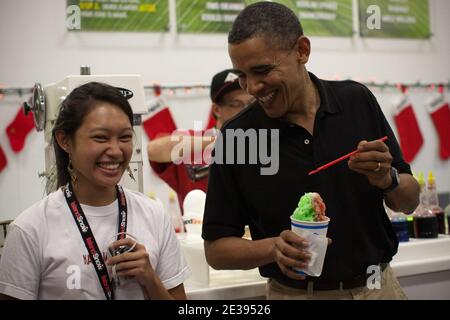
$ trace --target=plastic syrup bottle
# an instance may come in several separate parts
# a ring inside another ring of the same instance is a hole
[[[409,238],[415,238],[416,234],[415,236],[414,222],[415,212],[417,211],[417,207],[416,210],[411,214],[406,215],[407,223],[408,228]],[[415,173],[413,171],[413,176],[418,182],[418,179]]]
[[[385,206],[385,208],[387,212],[391,222],[394,231],[397,237],[399,242],[405,242],[409,241],[409,235],[408,224],[407,220],[406,215],[400,212],[396,212]]]
[[[391,221],[394,231],[396,234],[399,242],[408,242],[409,240],[409,236],[408,223],[406,215],[400,212],[398,212],[392,211],[391,217]]]
[[[429,201],[429,206],[432,211],[436,216],[438,221],[438,233],[441,234],[445,234],[446,229],[445,224],[445,218],[444,209],[439,206],[438,194],[437,193],[436,186],[436,182],[434,177],[432,171],[430,171],[428,177],[428,183],[427,185]]]
[[[177,202],[176,196],[175,192],[171,191],[169,193],[169,197],[168,212],[171,218],[171,221],[175,231],[177,235],[180,240],[186,238],[186,234],[185,229],[183,218],[182,218],[179,206]]]
[[[432,211],[429,207],[428,192],[427,188],[425,186],[425,181],[422,173],[419,173],[418,177],[418,181],[420,186],[420,202],[414,214],[414,222],[415,238],[438,238],[438,223],[436,215]]]
[[[447,234],[450,234],[450,205],[449,203],[445,209],[445,213],[447,222]]]
[[[412,214],[408,214],[410,215],[406,215],[407,223],[409,238],[413,238],[415,237],[414,224],[414,215]]]

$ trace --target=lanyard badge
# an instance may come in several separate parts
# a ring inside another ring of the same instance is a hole
[[[79,231],[90,257],[97,274],[98,278],[107,300],[114,300],[114,289],[109,277],[105,262],[88,222],[87,218],[84,213],[73,191],[70,181],[62,190],[68,205]],[[119,211],[118,224],[118,233],[113,237],[117,240],[125,239],[127,235],[126,231],[127,227],[127,205],[124,192],[121,186],[116,186]],[[132,251],[136,245],[136,241],[133,237],[134,243],[133,247],[126,249]]]

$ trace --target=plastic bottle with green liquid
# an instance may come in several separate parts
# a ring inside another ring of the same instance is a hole
[[[427,185],[429,201],[429,206],[433,213],[436,215],[438,223],[438,233],[441,234],[445,234],[446,230],[445,223],[445,218],[444,209],[439,206],[439,202],[438,195],[436,187],[436,181],[433,175],[432,171],[430,171],[428,177],[428,181]]]
[[[415,238],[414,221],[414,215],[416,209],[413,213],[413,214],[407,214],[406,217],[408,230],[409,236],[409,238]],[[415,173],[413,171],[413,176],[417,181],[418,179]]]

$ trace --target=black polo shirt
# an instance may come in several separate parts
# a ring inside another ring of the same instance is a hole
[[[397,251],[398,241],[383,206],[383,192],[369,183],[366,177],[348,169],[347,160],[309,177],[308,172],[355,149],[361,140],[371,141],[388,135],[387,144],[393,157],[393,165],[401,173],[411,173],[409,165],[404,162],[398,143],[373,94],[364,85],[351,81],[327,81],[319,79],[310,73],[311,78],[319,90],[321,104],[316,115],[313,137],[305,128],[280,119],[269,118],[258,103],[254,103],[229,122],[222,130],[222,144],[217,144],[216,148],[228,145],[226,130],[242,129],[246,132],[253,129],[258,135],[258,151],[263,143],[270,143],[271,133],[279,132],[279,169],[275,175],[261,175],[261,168],[271,166],[261,160],[254,164],[249,164],[248,151],[256,146],[254,141],[245,144],[247,164],[211,164],[202,235],[206,241],[229,236],[241,237],[244,233],[244,226],[248,224],[254,240],[277,236],[284,230],[290,229],[290,216],[296,208],[300,197],[307,192],[319,192],[327,206],[326,213],[331,219],[327,234],[334,242],[328,247],[321,279],[330,280],[347,280],[365,274],[368,266],[390,261]],[[289,279],[282,274],[275,262],[259,268],[262,276]],[[229,149],[223,148],[224,158],[230,153]],[[265,139],[261,136],[267,131],[269,136]],[[243,150],[239,147],[234,156]]]

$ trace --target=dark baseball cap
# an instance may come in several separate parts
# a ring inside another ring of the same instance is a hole
[[[235,90],[241,89],[238,79],[238,76],[231,69],[227,69],[216,74],[213,78],[211,83],[210,92],[210,96],[212,101],[217,103],[225,94]]]

